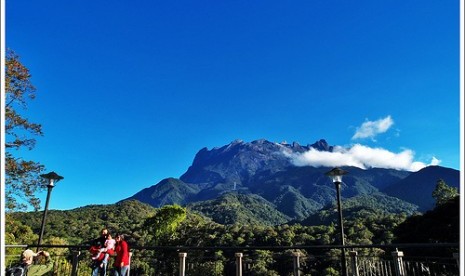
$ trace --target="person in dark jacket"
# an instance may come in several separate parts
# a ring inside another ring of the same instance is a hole
[[[101,236],[95,239],[91,242],[91,247],[89,250],[93,255],[98,253],[100,248],[102,248],[104,245],[109,233],[108,229],[104,228],[101,232]],[[100,260],[94,260],[92,266],[92,276],[104,276],[106,275],[107,267],[107,263],[103,263],[102,260],[98,259]]]

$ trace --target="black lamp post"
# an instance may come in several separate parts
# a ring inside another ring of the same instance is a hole
[[[40,249],[40,245],[41,245],[44,232],[45,223],[51,192],[56,183],[64,178],[64,177],[61,176],[54,172],[50,172],[50,173],[39,175],[43,178],[48,180],[47,189],[47,195],[45,207],[42,220],[41,229],[37,249],[38,252]]]
[[[348,172],[343,170],[339,168],[335,168],[325,174],[330,177],[335,185],[336,186],[337,194],[337,202],[339,219],[340,237],[340,242],[342,246],[345,246],[344,232],[342,216],[340,189],[341,189],[342,177],[344,175],[348,173]],[[345,252],[345,248],[343,247],[341,253],[342,274],[343,276],[347,276],[347,269]]]

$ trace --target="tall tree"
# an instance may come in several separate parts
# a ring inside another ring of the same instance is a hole
[[[41,125],[32,122],[19,112],[27,109],[27,103],[35,98],[35,88],[31,82],[31,76],[28,69],[20,62],[19,57],[14,51],[8,49],[6,54],[5,63],[5,172],[5,207],[7,211],[25,209],[28,205],[38,210],[40,205],[40,201],[35,195],[37,191],[43,188],[42,182],[39,175],[44,169],[43,165],[37,162],[29,160],[25,160],[19,156],[20,150],[25,149],[30,150],[34,148],[36,141],[34,137],[43,135]]]
[[[155,244],[159,245],[160,240],[168,241],[172,239],[179,224],[185,220],[187,215],[186,209],[178,205],[166,205],[156,211],[158,212],[152,217],[147,219],[146,220],[143,227],[153,234]]]
[[[458,194],[457,188],[453,187],[447,185],[445,181],[441,179],[440,178],[437,182],[435,189],[432,194],[433,197],[436,201],[436,206],[442,205],[443,204],[456,197]]]

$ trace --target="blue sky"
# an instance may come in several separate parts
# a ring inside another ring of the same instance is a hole
[[[226,145],[237,138],[248,142],[262,138],[276,142],[286,141],[310,144],[323,138],[333,145],[379,153],[383,156],[406,157],[422,164],[438,163],[442,166],[459,169],[460,147],[459,1],[287,1],[34,1],[17,0],[6,2],[6,46],[14,50],[32,73],[32,80],[37,89],[37,98],[29,104],[26,114],[31,120],[42,124],[45,135],[39,138],[35,149],[21,155],[40,162],[65,177],[53,190],[50,209],[70,209],[91,204],[110,204],[127,197],[168,177],[178,177],[186,171],[199,149]]]

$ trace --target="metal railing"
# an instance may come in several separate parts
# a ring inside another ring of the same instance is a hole
[[[192,247],[174,246],[134,247],[130,248],[132,253],[130,275],[181,275],[233,275],[237,276],[260,275],[341,275],[341,249],[346,247],[347,257],[348,276],[408,276],[459,275],[459,244],[398,244],[393,245],[321,246],[260,246],[238,247]],[[92,261],[86,245],[40,245],[44,249],[50,251],[55,264],[53,275],[67,275],[76,276],[91,275],[91,267]],[[37,245],[6,245],[5,263],[7,267],[12,265],[19,260],[20,252],[27,248],[33,248]],[[416,251],[428,251],[435,255],[423,256],[412,254]],[[58,254],[53,254],[54,250],[62,251]]]

